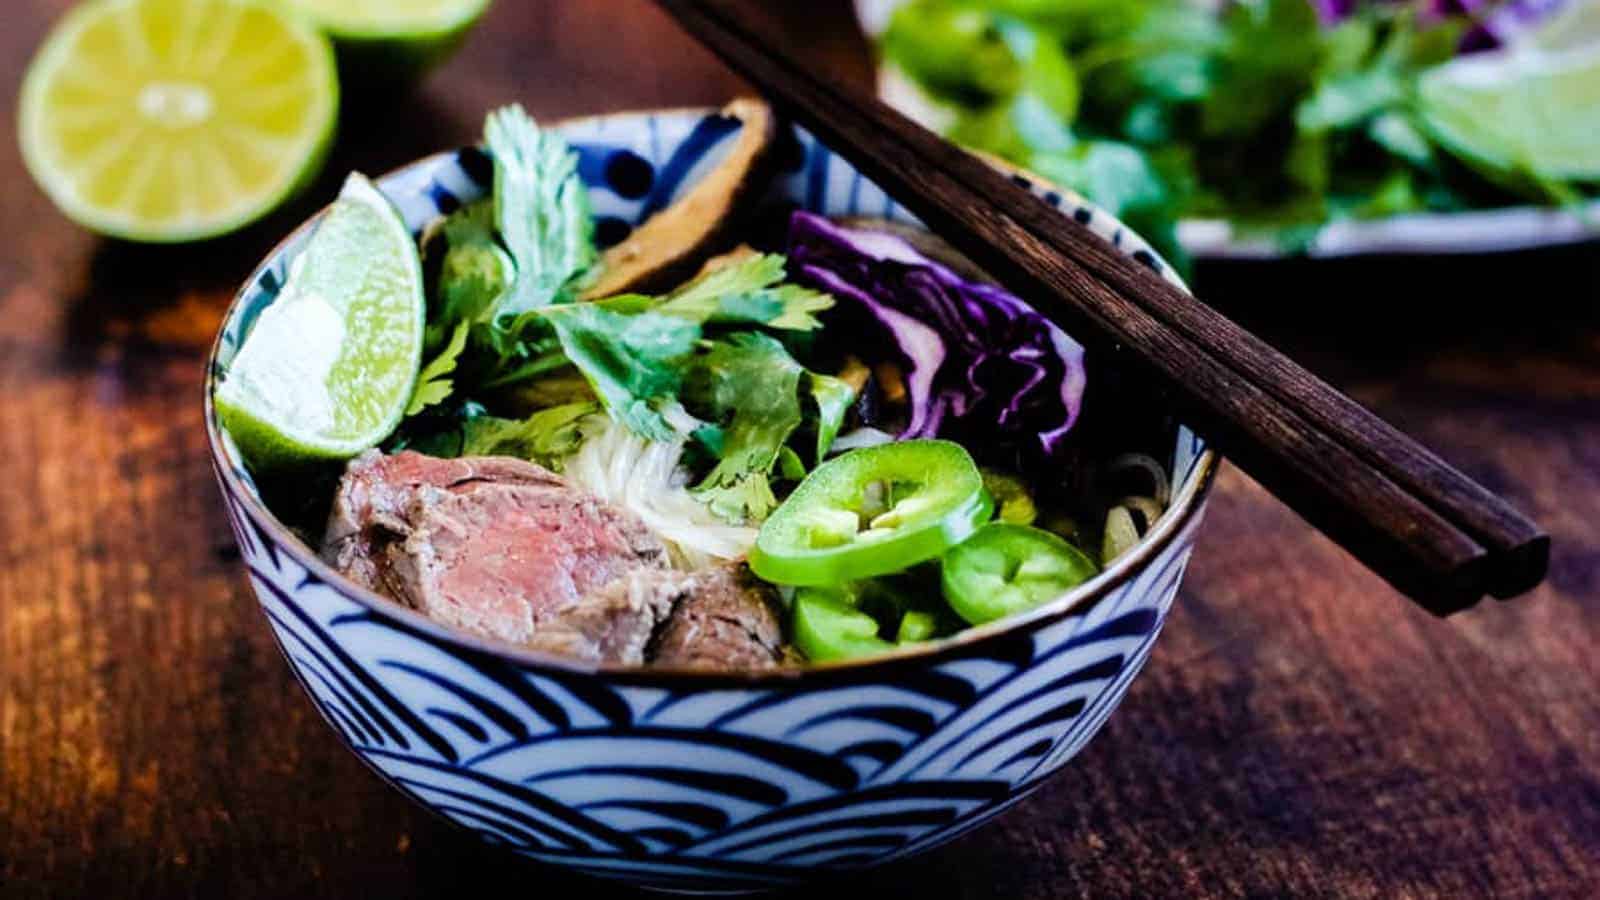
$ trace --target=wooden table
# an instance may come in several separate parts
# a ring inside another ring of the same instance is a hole
[[[1440,622],[1414,610],[1236,471],[1223,476],[1191,574],[1163,639],[1121,710],[1062,778],[998,823],[924,859],[855,879],[887,897],[1215,896],[1590,896],[1600,885],[1600,499],[1600,279],[1593,246],[1536,269],[1516,258],[1429,269],[1419,263],[1202,271],[1202,292],[1220,299],[1373,406],[1539,516],[1558,541],[1549,584],[1535,595]],[[612,890],[489,852],[407,804],[342,749],[291,680],[239,570],[209,469],[200,419],[201,357],[234,286],[285,229],[333,192],[338,174],[354,166],[373,172],[473,137],[486,107],[518,98],[543,118],[604,109],[722,102],[738,85],[643,1],[502,2],[462,55],[414,94],[349,112],[337,157],[311,197],[262,226],[204,247],[160,250],[102,242],[66,224],[24,176],[12,136],[0,143],[7,195],[0,217],[0,685],[0,895],[183,897],[445,897],[510,882],[547,897]],[[840,2],[790,5],[797,40],[843,76],[866,83],[870,65]],[[29,54],[66,0],[11,3],[0,43],[7,105]]]

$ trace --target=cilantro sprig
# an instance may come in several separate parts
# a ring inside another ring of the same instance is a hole
[[[693,492],[722,520],[737,523],[759,522],[776,506],[771,477],[803,477],[805,460],[790,444],[795,435],[816,433],[816,443],[803,454],[821,460],[840,428],[855,393],[845,382],[805,370],[775,334],[815,331],[833,298],[786,281],[786,258],[747,251],[722,258],[697,277],[665,296],[624,295],[585,303],[577,299],[598,260],[584,186],[578,176],[576,155],[558,136],[542,131],[519,106],[492,113],[485,130],[486,148],[494,160],[494,197],[460,208],[438,227],[443,249],[431,300],[426,343],[432,355],[420,374],[407,412],[415,421],[390,443],[442,455],[508,453],[556,467],[582,443],[581,419],[602,412],[648,441],[696,443],[713,462]],[[491,415],[484,407],[509,391],[574,381],[575,372],[590,393],[519,419]]]

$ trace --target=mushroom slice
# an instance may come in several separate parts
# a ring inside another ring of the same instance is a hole
[[[732,244],[746,214],[764,194],[778,145],[777,119],[768,105],[752,99],[738,99],[727,106],[721,114],[743,123],[736,144],[723,161],[680,199],[651,217],[622,242],[604,252],[598,280],[583,293],[583,299],[597,299],[630,292],[647,293],[668,290],[690,277],[717,252]]]
[[[759,251],[747,244],[741,244],[728,251],[707,259],[690,281],[696,280],[711,273],[737,264],[746,262],[763,254]]]

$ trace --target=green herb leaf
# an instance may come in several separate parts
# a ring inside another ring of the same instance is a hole
[[[1433,147],[1421,130],[1409,117],[1403,114],[1391,112],[1380,116],[1373,120],[1368,129],[1369,136],[1387,151],[1421,169],[1433,169],[1437,162]]]
[[[539,316],[552,327],[563,354],[586,378],[611,415],[644,438],[666,441],[675,439],[680,433],[663,413],[675,402],[682,382],[681,367],[676,361],[693,351],[700,336],[700,324],[684,318],[639,310],[640,298],[624,297],[597,303],[566,304],[542,308]]]
[[[1295,117],[1296,126],[1303,131],[1319,132],[1352,128],[1364,123],[1405,100],[1408,92],[1408,86],[1401,73],[1384,67],[1352,73],[1321,82],[1313,93],[1296,108]]]
[[[494,198],[467,205],[447,218],[441,231],[446,245],[430,310],[426,344],[431,353],[455,337],[462,322],[470,328],[452,378],[458,393],[501,387],[536,377],[566,364],[558,336],[533,311],[571,299],[577,285],[597,259],[585,189],[576,171],[576,157],[559,137],[542,132],[520,107],[511,106],[489,115],[484,138],[494,159]]]
[[[1037,99],[1063,120],[1070,121],[1076,116],[1080,99],[1080,87],[1077,73],[1058,40],[1048,34],[1014,23],[1008,23],[1000,29],[1001,36],[1020,65],[1020,90]]]
[[[515,457],[535,462],[558,471],[563,460],[575,452],[583,441],[579,426],[582,420],[601,411],[599,404],[588,402],[568,404],[539,411],[525,419],[519,420],[482,416],[464,420],[460,456],[498,455]]]
[[[1202,107],[1202,131],[1208,137],[1246,138],[1256,134],[1289,111],[1310,86],[1322,58],[1321,32],[1314,7],[1305,0],[1263,0],[1246,4],[1229,4],[1222,15],[1223,37],[1213,63],[1217,77]]]
[[[499,234],[517,269],[512,289],[496,308],[496,317],[517,316],[569,298],[574,284],[592,267],[598,257],[592,238],[593,226],[585,187],[577,176],[577,157],[561,138],[543,132],[520,106],[512,105],[490,114],[484,137],[495,164],[495,219]]]
[[[815,314],[833,307],[835,301],[831,296],[796,285],[784,284],[786,260],[783,255],[765,254],[738,260],[703,274],[666,297],[656,308],[660,313],[688,318],[706,324],[754,324],[784,330],[810,331],[822,327]]]
[[[405,413],[408,417],[416,415],[428,407],[442,403],[451,396],[455,388],[454,382],[450,375],[456,370],[459,358],[466,347],[470,326],[468,321],[459,321],[448,343],[420,372]]]
[[[726,422],[721,433],[721,459],[694,491],[720,519],[734,523],[752,523],[764,520],[777,505],[768,477],[791,434],[800,426],[803,416],[798,390],[805,371],[778,340],[758,332],[738,332],[713,343],[709,351],[697,358],[684,387],[688,406],[712,422]]]
[[[945,0],[916,0],[897,9],[883,38],[885,54],[934,94],[961,104],[980,105],[1011,94],[1020,80],[1019,66],[1008,47],[991,26],[989,15]]]
[[[443,231],[446,247],[437,282],[437,302],[427,329],[427,343],[430,348],[437,347],[446,341],[460,322],[475,324],[490,322],[498,299],[510,288],[515,276],[515,264],[496,241],[493,223],[494,210],[492,201],[478,201],[457,211],[444,222]]]

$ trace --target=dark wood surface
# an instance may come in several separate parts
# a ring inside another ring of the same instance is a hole
[[[854,879],[881,896],[1048,898],[1086,896],[1593,896],[1600,881],[1600,401],[1600,250],[1461,262],[1210,267],[1199,289],[1547,525],[1556,541],[1550,580],[1536,595],[1439,621],[1407,603],[1234,470],[1224,473],[1187,583],[1147,669],[1103,732],[1058,780],[996,823],[931,856]],[[68,226],[24,177],[12,132],[0,145],[7,195],[0,207],[0,799],[0,896],[125,897],[429,897],[519,894],[608,896],[613,890],[501,856],[436,822],[381,784],[339,745],[290,678],[239,571],[206,459],[198,393],[202,355],[233,287],[282,232],[331,193],[343,169],[378,171],[474,136],[486,107],[516,98],[542,118],[608,109],[721,102],[739,85],[643,0],[501,2],[463,54],[416,92],[347,115],[339,152],[311,197],[256,229],[201,248],[155,250],[107,243]],[[840,2],[783,4],[795,37],[820,64],[865,84],[870,64]],[[65,0],[10,3],[0,46],[8,129],[21,68]]]

